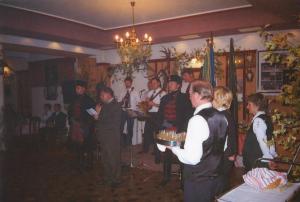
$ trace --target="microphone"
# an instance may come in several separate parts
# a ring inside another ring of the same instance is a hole
[[[143,93],[145,90],[146,89],[142,89],[141,91],[140,89],[139,95],[140,93],[140,98],[141,98]]]

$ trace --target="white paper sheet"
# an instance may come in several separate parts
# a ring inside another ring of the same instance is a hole
[[[97,113],[95,109],[91,108],[90,108],[86,110],[91,116],[97,115]]]

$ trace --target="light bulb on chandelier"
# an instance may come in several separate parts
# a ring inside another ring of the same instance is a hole
[[[120,37],[119,35],[115,35],[115,42],[117,45],[117,50],[123,64],[129,64],[138,65],[144,63],[150,58],[151,54],[151,48],[152,38],[149,34],[145,33],[143,38],[141,39],[138,37],[134,26],[135,21],[134,20],[134,10],[135,2],[133,1],[129,3],[131,3],[132,11],[132,27],[130,31],[125,33],[125,37]]]

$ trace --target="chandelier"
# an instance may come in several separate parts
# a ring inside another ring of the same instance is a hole
[[[152,51],[151,48],[152,37],[146,33],[145,33],[143,38],[140,39],[137,35],[134,25],[135,25],[134,16],[134,10],[135,2],[133,1],[131,2],[130,2],[132,9],[132,27],[130,32],[127,31],[125,34],[125,37],[120,37],[119,35],[115,35],[115,42],[117,45],[117,51],[121,59],[122,64],[127,68],[131,68],[129,71],[138,70],[139,66],[142,64],[146,64],[146,63],[151,56]],[[131,66],[135,69],[132,70]]]

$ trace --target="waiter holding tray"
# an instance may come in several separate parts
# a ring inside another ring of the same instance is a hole
[[[224,154],[224,147],[226,138],[227,126],[228,124],[225,115],[212,107],[213,91],[211,84],[208,82],[199,80],[192,82],[189,92],[192,104],[195,108],[194,115],[189,121],[188,124],[187,133],[183,149],[178,147],[173,147],[167,146],[178,158],[184,165],[184,201],[189,202],[208,202],[213,201],[214,197],[219,194],[222,177],[221,176],[223,163],[222,159]],[[159,145],[160,149],[164,150],[165,146]]]
[[[128,146],[132,144],[133,130],[134,120],[136,117],[136,113],[133,112],[137,110],[137,106],[140,101],[140,98],[138,93],[134,88],[132,85],[133,82],[131,77],[126,77],[124,81],[124,83],[126,90],[122,92],[120,98],[122,99],[118,101],[120,102],[123,110],[122,109],[121,126],[121,134],[123,134],[124,128],[125,123],[127,123],[127,134],[123,136],[124,144],[126,146]]]

